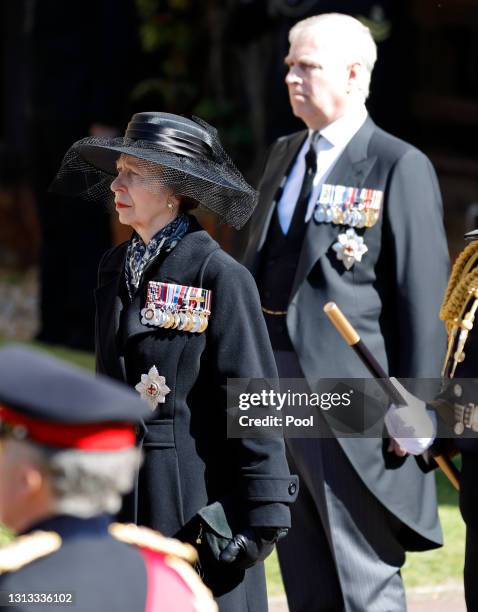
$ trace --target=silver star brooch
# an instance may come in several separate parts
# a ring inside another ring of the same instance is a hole
[[[337,259],[342,261],[348,271],[353,266],[355,262],[360,262],[363,256],[368,250],[363,238],[357,234],[353,228],[349,228],[345,233],[339,234],[337,242],[333,244],[332,249],[337,253]]]
[[[152,411],[157,407],[158,403],[164,403],[167,395],[170,391],[170,389],[166,384],[164,376],[160,376],[156,367],[153,365],[147,374],[141,374],[141,381],[134,387],[140,394],[142,399],[146,400],[150,405]]]

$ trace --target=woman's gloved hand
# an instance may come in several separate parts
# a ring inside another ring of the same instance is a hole
[[[247,527],[235,535],[220,555],[220,561],[224,563],[231,564],[242,569],[247,569],[253,566],[257,562],[262,561],[267,558],[272,551],[276,542],[281,538],[285,536],[288,530],[286,528],[266,527]]]

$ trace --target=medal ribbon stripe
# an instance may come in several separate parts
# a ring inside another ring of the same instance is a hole
[[[176,329],[193,333],[202,333],[207,328],[211,309],[211,291],[203,288],[153,281],[149,281],[145,307],[141,310],[142,324],[150,326]]]
[[[366,188],[348,187],[341,185],[323,184],[314,211],[314,220],[318,223],[332,223],[338,225],[346,225],[359,228],[365,227],[369,228],[374,226],[377,222],[380,214],[383,198],[383,191]]]

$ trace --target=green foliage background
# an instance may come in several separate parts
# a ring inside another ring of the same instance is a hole
[[[253,139],[249,119],[241,104],[241,80],[237,46],[231,38],[232,27],[230,3],[216,0],[135,0],[140,21],[140,39],[143,53],[146,63],[145,78],[138,82],[131,93],[132,103],[143,110],[155,109],[179,114],[196,115],[209,122],[219,129],[222,141],[226,150],[234,152],[235,162],[242,161],[246,170],[250,164]]]

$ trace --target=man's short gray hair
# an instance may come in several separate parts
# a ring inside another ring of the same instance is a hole
[[[139,469],[141,453],[139,449],[133,448],[115,452],[85,452],[74,450],[60,450],[47,447],[28,444],[30,459],[48,475],[55,501],[55,510],[59,513],[87,518],[101,513],[116,514],[121,506],[122,496],[133,488],[134,481]]]
[[[327,13],[308,18],[298,22],[291,29],[289,33],[289,42],[291,43],[306,30],[310,30],[324,41],[324,45],[333,45],[337,51],[343,54],[348,62],[360,61],[365,69],[362,80],[359,84],[359,91],[367,98],[369,91],[371,75],[377,58],[377,48],[369,28],[353,17],[339,13]]]

